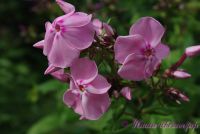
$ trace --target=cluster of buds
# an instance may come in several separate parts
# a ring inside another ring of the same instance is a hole
[[[179,90],[175,88],[170,88],[166,90],[165,93],[166,96],[170,98],[168,99],[172,99],[170,100],[176,101],[176,103],[181,104],[181,102],[189,102],[189,98],[182,92]]]
[[[112,27],[108,24],[104,22],[102,22],[98,19],[94,19],[92,23],[93,23],[95,30],[95,40],[96,42],[109,48],[113,47],[113,45],[117,36]]]
[[[172,77],[180,79],[190,78],[192,76],[188,73],[187,72],[187,71],[182,69],[178,69],[184,62],[187,58],[191,58],[200,54],[200,45],[194,45],[196,46],[192,46],[185,49],[185,53],[179,58],[179,60],[168,69],[165,72],[163,76],[166,77]]]

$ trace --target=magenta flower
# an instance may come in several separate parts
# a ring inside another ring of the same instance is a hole
[[[120,92],[124,98],[128,99],[126,100],[131,100],[132,99],[131,90],[129,87],[126,87],[122,88],[122,90]]]
[[[185,53],[188,57],[193,57],[200,54],[200,45],[195,45],[197,46],[193,46],[186,48]]]
[[[106,112],[110,104],[110,101],[109,96],[107,92],[110,88],[111,86],[104,77],[98,74],[97,66],[96,66],[95,62],[90,60],[86,58],[82,58],[74,61],[71,67],[71,75],[72,79],[70,82],[70,87],[65,93],[63,97],[63,100],[66,105],[74,109],[75,112],[81,115],[81,120],[82,118],[84,119],[95,120],[99,118],[103,115],[104,112]]]
[[[56,67],[64,68],[66,67],[70,67],[73,61],[79,57],[80,51],[85,49],[89,47],[92,43],[94,39],[94,35],[95,31],[91,22],[91,17],[93,16],[80,12],[75,12],[75,7],[70,4],[60,0],[56,1],[66,14],[55,19],[52,24],[48,21],[45,25],[46,27],[46,31],[44,41],[40,41],[40,42],[35,44],[34,46],[40,48],[43,46],[43,53],[48,57],[49,63]]]
[[[139,81],[147,78],[151,76],[157,67],[161,62],[169,53],[169,48],[165,45],[161,43],[161,39],[163,35],[165,30],[163,26],[156,20],[154,18],[148,17],[143,17],[138,21],[134,24],[132,26],[130,30],[130,35],[126,36],[119,36],[116,41],[114,48],[115,54],[115,58],[118,62],[122,64],[122,65],[118,71],[118,73],[122,78],[130,80]]]

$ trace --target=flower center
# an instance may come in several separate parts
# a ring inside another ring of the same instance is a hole
[[[148,58],[152,56],[154,56],[155,52],[154,48],[150,48],[152,47],[149,45],[142,51],[144,56]]]
[[[85,89],[83,85],[79,85],[80,92],[81,90],[83,92]]]
[[[56,23],[55,29],[58,33],[61,29],[59,25],[57,24]]]
[[[147,49],[145,52],[145,56],[149,57],[149,55],[150,57],[153,53],[152,49]]]

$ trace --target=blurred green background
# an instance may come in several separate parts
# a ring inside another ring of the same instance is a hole
[[[195,130],[185,131],[181,129],[134,129],[132,126],[123,128],[121,119],[117,122],[112,122],[112,109],[107,112],[99,121],[79,121],[79,117],[70,109],[65,106],[62,101],[62,95],[68,86],[56,80],[49,76],[44,76],[43,74],[47,66],[47,61],[40,50],[33,48],[32,45],[44,37],[45,30],[44,25],[46,21],[53,21],[57,16],[64,14],[59,8],[54,1],[46,0],[1,0],[0,3],[0,134],[71,134],[116,133],[131,134],[135,133],[148,134],[181,134],[185,133],[196,134],[200,134],[199,129]],[[69,0],[67,1],[75,5],[77,11],[82,11],[92,13],[97,17],[106,22],[111,19],[110,23],[120,35],[127,35],[130,27],[138,18],[145,16],[152,16],[159,20],[166,28],[165,36],[162,41],[171,47],[171,54],[164,62],[164,67],[168,67],[178,59],[184,51],[184,48],[193,45],[200,43],[200,0]],[[186,93],[190,98],[190,102],[171,108],[167,108],[166,111],[172,111],[170,115],[165,116],[153,115],[149,114],[144,116],[148,122],[152,122],[156,121],[160,122],[165,121],[200,121],[200,73],[199,69],[200,65],[200,57],[196,57],[185,62],[183,68],[193,75],[192,79],[174,81],[174,85]],[[118,124],[114,131],[110,126],[113,124]],[[134,102],[134,94],[133,96],[133,104]]]

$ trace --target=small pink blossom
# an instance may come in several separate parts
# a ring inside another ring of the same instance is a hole
[[[165,57],[169,54],[169,47],[161,43],[161,39],[163,35],[165,30],[163,26],[156,20],[154,18],[148,17],[143,17],[134,24],[132,26],[130,30],[130,35],[126,36],[119,36],[116,41],[114,47],[115,54],[115,58],[118,62],[122,64],[122,65],[118,71],[118,73],[122,78],[130,80],[139,81],[147,78],[153,75],[153,73],[157,67]]]
[[[86,58],[82,58],[74,61],[71,67],[71,75],[72,79],[70,82],[70,87],[65,93],[63,97],[63,100],[66,105],[74,109],[75,112],[81,115],[81,119],[83,119],[96,120],[102,116],[104,112],[106,112],[110,104],[110,101],[109,96],[107,92],[110,88],[111,86],[103,76],[98,74],[98,70],[96,65],[94,61],[92,61]]]
[[[186,48],[185,53],[188,57],[192,57],[196,56],[200,54],[200,45],[195,45],[197,46],[193,46]]]
[[[125,87],[123,88],[122,88],[121,92],[120,92],[124,98],[128,99],[126,100],[131,100],[132,99],[131,90],[129,87]]]
[[[52,24],[50,22],[46,22],[45,27],[46,25],[46,31],[44,40],[37,43],[34,46],[38,48],[43,48],[43,54],[47,56],[49,61],[53,66],[63,68],[70,67],[73,61],[79,57],[80,51],[85,49],[89,47],[92,43],[94,39],[94,35],[95,31],[91,22],[91,18],[92,16],[85,13],[79,12],[75,12],[75,8],[72,5],[61,0],[57,0],[57,2],[62,9],[63,9],[66,14],[55,19]]]

